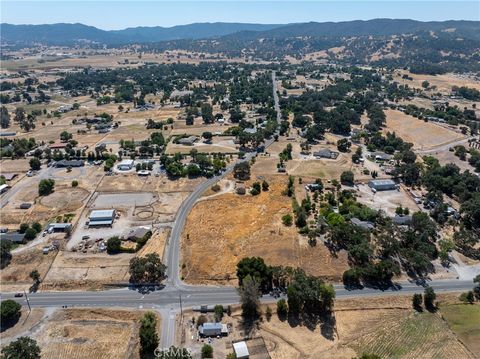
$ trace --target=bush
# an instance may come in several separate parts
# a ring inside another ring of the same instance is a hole
[[[108,255],[109,254],[114,254],[118,253],[122,251],[121,243],[121,239],[119,237],[115,236],[108,239],[106,245]]]
[[[209,344],[204,344],[204,345],[201,350],[201,354],[202,358],[213,358],[213,350],[212,346],[208,345]]]
[[[78,182],[77,180],[73,180],[71,184],[72,187],[77,187],[79,183]]]
[[[223,317],[224,309],[222,305],[215,305],[214,310],[215,319],[218,323],[219,322],[221,321]]]
[[[202,315],[200,315],[197,320],[197,328],[204,324],[208,322],[208,320],[206,316]]]
[[[264,191],[268,191],[269,189],[269,185],[267,181],[266,183],[265,179],[262,183],[262,190]]]
[[[422,295],[418,293],[417,293],[413,295],[412,300],[412,306],[415,310],[420,312],[423,310],[422,307]]]
[[[288,312],[288,307],[286,302],[285,299],[279,299],[281,300],[277,301],[277,314],[279,317],[280,318],[285,318]]]
[[[211,189],[213,192],[217,192],[221,190],[221,188],[218,184],[214,184],[211,188]]]
[[[293,223],[293,218],[291,214],[287,214],[283,216],[282,217],[282,223],[287,226],[291,226]]]
[[[29,225],[25,223],[21,223],[19,227],[19,233],[23,233],[22,234],[26,232],[26,231],[29,227]]]

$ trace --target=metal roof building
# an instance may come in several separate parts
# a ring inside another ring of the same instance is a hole
[[[249,358],[249,353],[247,345],[245,341],[240,341],[242,342],[233,343],[233,346],[235,354],[237,359],[242,359]]]
[[[368,182],[368,186],[378,191],[393,190],[397,189],[397,185],[393,180],[389,179],[373,179]]]
[[[90,228],[92,226],[111,226],[113,223],[115,217],[116,211],[114,210],[95,210],[90,213],[88,226],[89,224]]]

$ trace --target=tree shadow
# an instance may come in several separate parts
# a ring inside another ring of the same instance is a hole
[[[8,321],[2,320],[0,324],[0,333],[2,333],[8,329],[9,329],[14,326],[18,323],[21,316],[21,314],[19,314],[19,315],[12,319]]]

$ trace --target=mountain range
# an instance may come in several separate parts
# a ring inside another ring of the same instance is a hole
[[[374,19],[365,21],[326,22],[320,23],[316,22],[285,24],[287,25],[275,24],[223,23],[198,23],[168,27],[137,27],[120,30],[104,30],[81,24],[69,24],[63,23],[40,25],[15,25],[4,23],[0,24],[0,37],[2,44],[19,44],[28,45],[39,43],[46,45],[71,45],[81,42],[95,42],[113,46],[132,43],[149,43],[176,40],[192,40],[227,37],[242,40],[250,40],[264,38],[279,38],[308,36],[319,37],[366,36],[386,36],[424,31],[452,31],[472,39],[480,39],[480,21],[458,21],[426,22],[404,19]]]

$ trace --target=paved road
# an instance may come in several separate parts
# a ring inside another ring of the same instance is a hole
[[[231,287],[217,287],[199,286],[191,287],[185,286],[185,289],[178,289],[172,286],[167,286],[163,289],[141,294],[138,290],[125,288],[94,292],[45,292],[28,294],[28,298],[32,307],[60,307],[64,305],[79,307],[83,306],[90,307],[122,307],[153,308],[158,310],[167,311],[172,309],[176,310],[180,309],[179,301],[181,292],[183,308],[201,305],[221,304],[225,305],[239,303],[239,298],[235,288]],[[334,285],[337,298],[364,297],[398,295],[408,295],[415,293],[423,292],[423,287],[410,282],[398,282],[395,289],[391,288],[384,290],[369,288],[354,290],[346,290],[343,285]],[[473,281],[449,279],[450,280],[435,280],[427,283],[438,293],[445,292],[465,291],[473,288]],[[15,298],[13,293],[1,293],[1,300],[12,299],[26,305],[25,297]],[[265,301],[276,301],[273,297],[266,295],[261,299]]]

